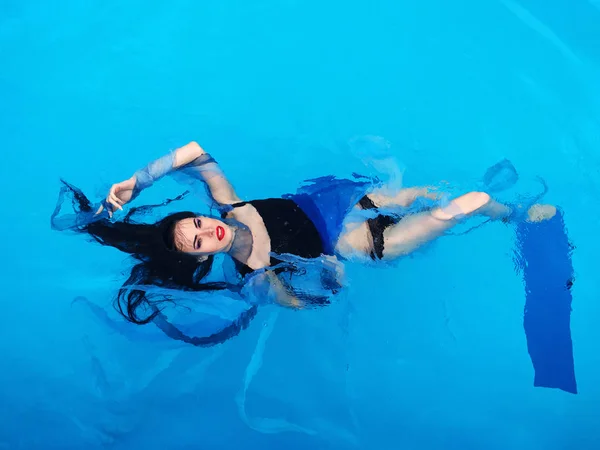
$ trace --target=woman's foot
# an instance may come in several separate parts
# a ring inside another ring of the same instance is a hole
[[[535,204],[528,209],[527,214],[527,222],[540,222],[544,220],[548,220],[555,216],[557,211],[555,206],[547,204]]]

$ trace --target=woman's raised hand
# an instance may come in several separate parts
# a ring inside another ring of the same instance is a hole
[[[109,217],[112,217],[113,212],[117,210],[117,209],[122,210],[122,206],[131,200],[136,183],[136,177],[132,175],[132,177],[119,183],[113,184],[110,189],[105,201],[95,214],[100,214],[106,206]]]

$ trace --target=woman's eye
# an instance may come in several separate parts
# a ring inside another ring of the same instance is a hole
[[[200,219],[196,219],[196,224],[197,228],[200,228],[201,226],[201,221]]]
[[[201,246],[201,239],[197,239],[196,244],[196,250],[199,250]]]

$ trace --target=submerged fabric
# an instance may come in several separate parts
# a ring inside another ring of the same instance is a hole
[[[570,393],[577,393],[570,322],[572,298],[571,289],[574,279],[573,265],[571,260],[572,248],[568,238],[562,213],[560,211],[550,220],[533,223],[523,221],[517,225],[518,250],[519,264],[523,271],[526,295],[524,323],[528,349],[535,372],[534,385],[540,387],[557,388]]]
[[[311,184],[301,187],[296,194],[286,194],[283,198],[291,199],[299,205],[315,225],[321,237],[326,254],[333,255],[336,243],[342,231],[344,221],[350,211],[373,185],[372,182],[348,180],[328,176],[310,180]]]
[[[175,158],[175,152],[171,152],[152,162],[143,168],[135,172],[136,183],[133,195],[136,196],[143,190],[149,187],[172,170]]]
[[[512,163],[505,158],[487,169],[482,179],[483,186],[490,193],[495,193],[503,191],[515,185],[519,178],[518,174]]]

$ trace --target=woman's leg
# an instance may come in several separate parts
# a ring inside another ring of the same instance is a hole
[[[495,219],[509,216],[511,209],[491,199],[487,193],[481,192],[470,192],[453,200],[446,206],[433,209],[429,211],[406,216],[396,224],[385,229],[383,233],[384,241],[383,259],[388,260],[408,254],[422,245],[435,239],[454,226],[463,218],[475,215],[483,215]]]
[[[439,200],[442,196],[432,187],[416,187],[404,188],[394,192],[391,192],[389,188],[383,187],[369,192],[367,196],[379,207],[385,207],[391,205],[405,207],[409,207],[418,198],[427,198],[433,200]]]
[[[454,226],[459,223],[460,219],[477,215],[483,215],[495,220],[507,217],[512,213],[510,208],[491,199],[487,193],[479,192],[471,192],[455,199],[446,207],[433,209],[431,211],[403,217],[401,221],[383,231],[384,243],[383,260],[390,260],[408,254],[422,245],[435,239]],[[556,213],[556,207],[549,205],[535,204],[528,209],[526,221],[536,222],[552,218]]]
[[[405,216],[397,223],[388,227],[383,231],[384,259],[392,259],[404,254],[409,253],[424,243],[433,240],[458,223],[460,218],[479,213],[495,218],[510,214],[510,209],[492,200],[488,194],[480,192],[471,192],[453,200],[446,206],[442,208],[438,207],[428,211]],[[357,224],[348,224],[337,243],[336,250],[343,256],[347,258],[353,258],[371,257],[374,250],[373,234],[369,228],[368,221]],[[370,193],[369,199],[382,199]],[[394,197],[387,196],[390,205]]]
[[[398,223],[387,227],[383,231],[383,260],[389,260],[410,253],[420,246],[437,238],[454,226],[463,218],[479,215],[486,216],[494,220],[508,217],[511,212],[510,208],[493,200],[486,192],[470,192],[453,200],[446,206],[415,214],[403,216]],[[341,255],[350,258],[372,258],[374,247],[373,236],[366,221],[359,224],[347,225],[346,230],[340,237],[336,249]],[[528,220],[535,221],[551,218],[557,210],[551,205],[533,205],[528,212]],[[396,196],[383,196],[379,193],[369,193],[370,200],[376,199],[385,204],[398,204],[410,197],[401,192]],[[400,206],[410,206],[405,203]],[[375,202],[377,206],[384,206]]]
[[[486,192],[470,192],[453,200],[446,206],[419,213],[404,216],[396,223],[383,229],[383,259],[388,260],[408,254],[424,244],[438,238],[464,218],[479,215],[487,216],[493,220],[508,218],[512,212],[511,208],[494,200]],[[340,237],[336,249],[341,255],[350,258],[373,258],[374,248],[373,236],[367,221],[357,224],[347,224],[345,231]],[[408,207],[419,197],[438,199],[442,196],[432,188],[424,187],[415,187],[401,190],[391,195],[388,189],[378,189],[369,193],[368,197],[377,208],[392,205]],[[528,209],[526,220],[533,222],[552,218],[556,213],[556,208],[551,205],[535,204]],[[356,209],[363,209],[358,204]]]

